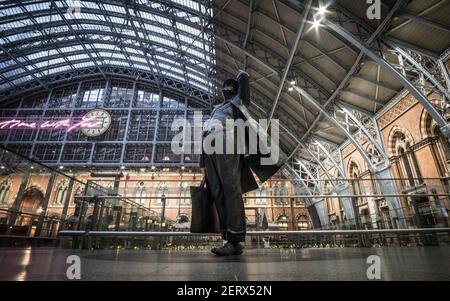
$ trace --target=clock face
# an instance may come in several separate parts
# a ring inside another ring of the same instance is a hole
[[[112,121],[111,116],[106,110],[100,109],[93,109],[85,114],[83,117],[86,118],[90,118],[94,117],[95,119],[100,121],[100,124],[94,127],[83,127],[81,130],[83,134],[89,137],[96,137],[101,135],[106,132],[109,128],[111,124]]]

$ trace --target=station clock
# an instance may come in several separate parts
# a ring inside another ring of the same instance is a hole
[[[99,125],[94,127],[83,127],[81,130],[84,135],[88,137],[97,137],[105,133],[109,128],[112,122],[112,120],[111,116],[106,110],[97,108],[86,113],[83,117],[86,118],[90,118],[95,117],[96,121],[97,119],[101,121]]]

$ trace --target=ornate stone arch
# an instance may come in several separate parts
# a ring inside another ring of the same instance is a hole
[[[431,142],[430,147],[431,147],[436,166],[440,175],[444,177],[450,173],[450,145],[449,140],[442,135],[439,125],[436,122],[429,114],[429,113],[422,109],[420,120],[420,132],[422,140],[430,140],[425,142]],[[442,100],[438,99],[432,99],[433,104],[438,105],[442,104]],[[450,120],[450,114],[446,114],[447,120]]]
[[[33,184],[29,186],[25,189],[24,193],[25,192],[30,191],[30,190],[35,189],[39,190],[44,196],[45,194],[45,190],[41,185],[37,184]]]
[[[349,178],[352,178],[352,172],[354,167],[356,167],[359,171],[361,174],[362,170],[360,164],[352,157],[351,157],[348,162],[347,167],[347,174]]]
[[[40,185],[31,185],[25,189],[20,202],[20,210],[28,212],[37,213],[44,199],[45,191]]]
[[[396,125],[394,126],[393,126],[389,134],[388,139],[388,156],[391,157],[397,155],[397,151],[396,147],[399,134],[403,135],[404,138],[406,143],[409,143],[409,145],[413,145],[415,143],[413,137],[408,130],[401,127],[397,125]]]
[[[282,212],[278,214],[276,219],[276,223],[281,226],[287,228],[289,225],[291,221],[290,217],[286,212]]]
[[[349,180],[348,182],[353,195],[360,195],[364,194],[364,189],[362,185],[361,186],[360,178],[361,174],[363,171],[358,163],[354,158],[350,158],[349,163],[348,161],[347,171]]]
[[[295,220],[299,229],[301,228],[303,230],[309,229],[311,226],[311,222],[309,217],[306,213],[302,212],[301,212],[296,215]]]
[[[431,117],[427,111],[423,108],[421,113],[419,125],[419,131],[422,139],[425,139],[434,136],[434,130],[436,126],[438,126],[435,120]],[[430,100],[433,104],[437,106],[441,106],[442,102],[442,99],[437,98],[433,97],[435,98],[430,98]],[[449,120],[450,116],[447,116],[447,120]]]

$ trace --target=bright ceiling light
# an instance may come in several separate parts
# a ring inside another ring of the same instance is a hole
[[[290,84],[293,85],[295,85],[295,80],[291,80]]]
[[[292,86],[291,88],[290,86],[288,89],[289,92],[292,92],[293,90]]]
[[[321,6],[320,8],[319,6],[318,13],[320,15],[324,15],[326,12],[326,6]]]
[[[313,23],[313,28],[318,28],[320,24],[320,21],[319,20],[315,20]]]
[[[313,24],[313,28],[318,28],[320,25],[320,18],[316,18],[315,16]]]
[[[316,14],[314,16],[313,26],[312,27],[316,29],[320,26],[320,21],[321,23],[322,18],[324,18],[327,11],[327,6],[321,5],[318,9]]]

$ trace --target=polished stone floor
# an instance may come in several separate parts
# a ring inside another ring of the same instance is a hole
[[[241,257],[216,257],[208,252],[132,250],[97,250],[93,251],[52,248],[18,249],[0,249],[0,280],[66,280],[67,260],[68,255],[78,255],[81,260],[81,280],[219,280],[223,281],[248,280],[367,280],[366,271],[370,264],[365,263],[369,255],[379,255],[381,260],[381,280],[450,280],[450,247],[404,247],[402,248],[378,248],[374,249],[360,248],[283,250],[247,250]]]

